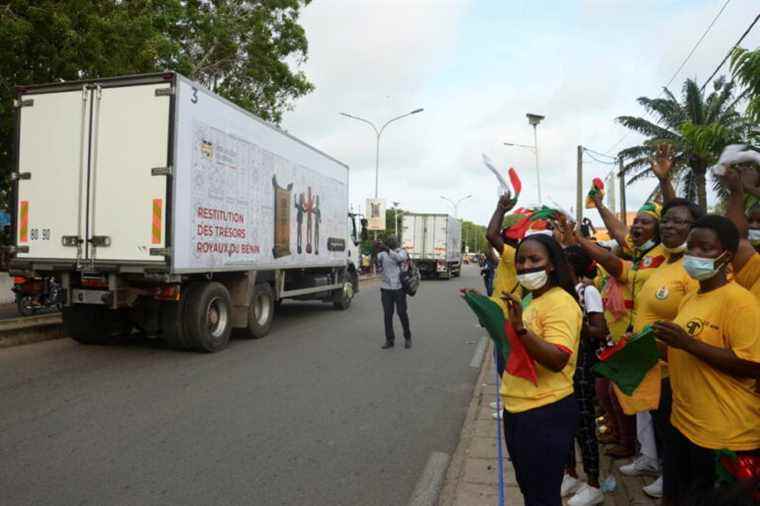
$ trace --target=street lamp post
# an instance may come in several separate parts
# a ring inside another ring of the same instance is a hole
[[[538,196],[539,200],[538,204],[541,205],[542,201],[541,185],[540,181],[539,158],[539,149],[537,141],[537,127],[540,122],[545,118],[544,116],[528,113],[526,115],[530,123],[534,129],[535,164],[536,168],[537,186]]]
[[[393,118],[389,120],[378,129],[374,123],[366,119],[346,113],[341,112],[340,115],[359,121],[366,123],[372,127],[376,134],[376,160],[375,183],[375,189],[374,196],[376,200],[378,197],[379,175],[379,148],[381,135],[386,127],[393,122],[408,116],[422,112],[424,108],[418,108],[405,114]]]
[[[537,138],[537,125],[546,117],[544,116],[528,113],[526,115],[530,124],[534,127],[534,146],[505,142],[504,145],[529,149],[533,151],[535,156],[535,163],[537,182],[537,187],[538,205],[541,205],[542,200],[542,196],[540,179],[539,156],[539,152]]]
[[[472,195],[470,194],[464,197],[463,197],[456,201],[456,202],[444,196],[440,197],[450,203],[454,209],[454,215],[458,220],[458,205],[463,201],[472,197]]]

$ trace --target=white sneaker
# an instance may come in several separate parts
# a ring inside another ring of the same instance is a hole
[[[649,485],[643,487],[642,490],[649,496],[655,498],[663,498],[663,480],[661,475],[657,480]]]
[[[657,476],[659,473],[659,465],[658,461],[645,455],[641,455],[632,462],[626,465],[620,466],[620,472],[627,476],[637,476],[648,475]]]
[[[589,506],[601,504],[604,502],[604,495],[599,488],[595,488],[587,484],[583,484],[579,491],[567,502],[568,506]]]
[[[495,400],[493,403],[492,401],[489,405],[491,409],[496,410],[498,409],[497,403]]]
[[[569,496],[573,494],[580,488],[584,485],[581,481],[573,477],[568,474],[564,474],[561,486],[561,497],[565,497]]]
[[[492,417],[496,420],[501,420],[503,417],[503,413],[501,412],[494,412],[493,414],[492,412]]]

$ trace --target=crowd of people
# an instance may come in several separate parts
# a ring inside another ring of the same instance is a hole
[[[693,202],[677,197],[669,179],[673,163],[668,146],[660,146],[651,165],[660,182],[662,202],[648,202],[639,211],[630,227],[604,206],[600,192],[589,193],[612,239],[598,242],[559,211],[537,220],[524,210],[510,213],[517,203],[508,192],[500,198],[487,230],[487,238],[494,251],[489,253],[485,279],[488,294],[499,307],[536,368],[534,379],[506,372],[503,353],[496,351],[506,444],[526,506],[559,506],[567,496],[571,506],[602,504],[605,497],[600,485],[599,452],[603,450],[610,458],[630,460],[619,468],[625,475],[650,475],[655,479],[643,490],[666,505],[721,504],[721,497],[732,497],[730,504],[751,504],[757,499],[760,470],[760,220],[760,206],[744,196],[743,171],[758,171],[758,167],[733,166],[721,177],[729,192],[726,215],[707,214]],[[614,382],[595,373],[594,366],[608,350],[619,349],[644,332],[654,332],[661,357],[629,395]],[[575,447],[579,448],[585,481],[576,472]]]

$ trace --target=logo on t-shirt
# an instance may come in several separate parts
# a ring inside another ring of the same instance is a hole
[[[655,296],[658,300],[664,300],[668,298],[669,292],[668,288],[666,286],[662,286],[656,291]]]
[[[698,318],[694,318],[686,324],[686,330],[690,336],[698,336],[702,331],[705,325],[704,321]]]

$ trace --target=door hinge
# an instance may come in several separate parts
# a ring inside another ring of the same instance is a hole
[[[67,247],[78,247],[84,242],[82,238],[78,236],[62,236],[61,240],[62,242],[62,246]]]
[[[98,247],[111,247],[111,240],[110,236],[94,236],[88,240],[93,246]]]
[[[16,108],[27,107],[31,107],[35,104],[33,99],[25,99],[17,100],[19,99],[15,100],[14,101],[14,105]]]
[[[13,172],[15,173],[11,173],[10,177],[11,181],[24,180],[30,180],[31,178],[31,173],[29,172]]]
[[[158,97],[169,96],[174,95],[174,88],[172,87],[168,87],[166,88],[160,88],[155,90],[155,96]]]
[[[169,176],[173,175],[173,170],[172,166],[166,166],[164,167],[155,167],[151,168],[151,175],[154,176]]]
[[[168,248],[150,248],[149,253],[152,256],[162,256],[167,257],[171,255],[171,250]]]

